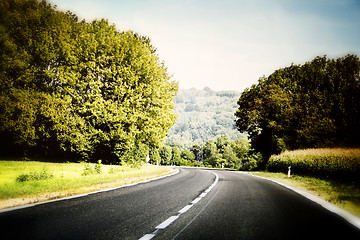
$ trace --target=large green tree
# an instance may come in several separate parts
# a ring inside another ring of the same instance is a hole
[[[262,153],[265,159],[269,158],[271,154],[278,153],[285,149],[291,149],[313,147],[350,146],[360,145],[359,137],[360,129],[358,123],[360,119],[360,62],[358,57],[353,54],[335,59],[329,59],[325,56],[316,58],[302,65],[293,65],[277,70],[267,78],[261,78],[257,84],[245,90],[241,95],[238,101],[239,107],[235,114],[237,127],[239,131],[248,133],[253,147]]]
[[[7,146],[10,153],[20,148],[24,154],[37,155],[50,155],[56,153],[69,153],[80,157],[108,161],[126,161],[134,157],[139,146],[145,145],[149,148],[158,148],[176,119],[173,100],[178,88],[177,83],[171,80],[166,68],[159,58],[149,38],[141,36],[131,31],[121,32],[104,20],[94,21],[90,23],[83,21],[79,22],[76,16],[69,12],[65,13],[58,11],[45,1],[39,2],[35,0],[1,0],[0,5],[0,122],[0,140]]]

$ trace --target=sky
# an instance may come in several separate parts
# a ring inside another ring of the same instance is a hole
[[[57,9],[65,11],[69,10],[76,14],[79,18],[88,21],[105,18],[120,31],[132,30],[142,35],[150,37],[153,46],[157,48],[157,53],[167,68],[173,80],[178,81],[181,89],[193,88],[201,89],[207,86],[214,90],[232,90],[241,91],[257,82],[260,77],[266,77],[277,69],[295,64],[302,64],[318,56],[326,55],[330,58],[334,58],[352,54],[360,55],[360,0],[208,0],[49,0],[53,5],[57,5]]]

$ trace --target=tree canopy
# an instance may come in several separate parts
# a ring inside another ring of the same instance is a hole
[[[294,149],[314,147],[355,146],[360,146],[360,129],[359,125],[360,119],[360,60],[355,54],[335,59],[330,59],[325,56],[316,58],[302,65],[293,65],[277,70],[267,78],[260,78],[259,82],[243,92],[238,101],[239,107],[235,114],[236,118],[236,125],[239,131],[248,133],[253,148],[262,153],[266,160],[271,154],[278,153],[285,149]]]
[[[106,162],[126,161],[132,158],[139,147],[148,149],[159,147],[171,126],[175,123],[176,115],[173,110],[175,104],[173,99],[177,92],[178,84],[172,80],[163,62],[161,62],[149,38],[140,35],[131,31],[121,32],[104,19],[91,22],[79,21],[76,15],[59,11],[45,1],[0,0],[0,146],[3,154],[19,153],[27,155],[42,156],[70,155],[87,159],[102,159]]]

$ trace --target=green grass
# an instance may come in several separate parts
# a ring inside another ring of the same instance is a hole
[[[360,217],[360,185],[358,184],[346,182],[340,182],[335,180],[315,178],[315,177],[292,175],[289,179],[286,173],[257,172],[252,172],[252,174],[272,179],[290,186],[303,190],[319,197],[349,212]]]
[[[149,165],[143,165],[137,168],[133,168],[130,166],[108,165],[84,163],[56,163],[33,161],[0,161],[0,208],[3,208],[36,202],[78,194],[94,191],[104,188],[120,186],[152,178],[166,174],[174,170],[170,168]]]

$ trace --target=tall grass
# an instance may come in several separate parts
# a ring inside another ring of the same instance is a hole
[[[309,149],[290,151],[286,151],[269,159],[267,166],[267,170],[273,172],[286,172],[291,165],[291,171],[296,174],[330,178],[334,179],[352,181],[360,182],[360,148],[324,148],[322,149]]]

